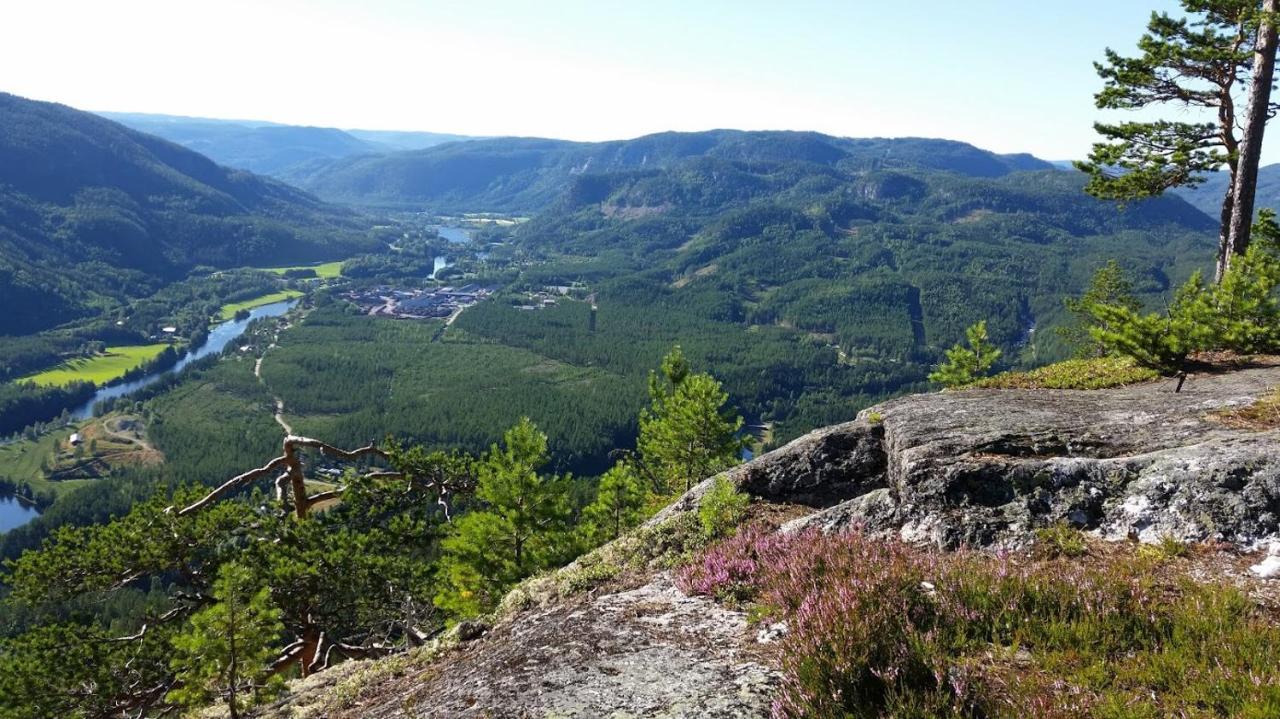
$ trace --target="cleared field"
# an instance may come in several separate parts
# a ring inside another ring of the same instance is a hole
[[[51,467],[56,462],[61,449],[65,447],[70,436],[79,427],[71,427],[46,434],[34,441],[24,439],[17,442],[0,445],[0,467],[4,467],[6,477],[22,482],[28,482],[36,492],[51,491],[59,495],[94,480],[75,479],[60,481],[50,481],[45,476],[45,469]]]
[[[45,434],[33,441],[24,439],[0,446],[0,463],[6,477],[29,483],[36,492],[51,491],[59,495],[92,481],[108,476],[116,466],[155,464],[163,461],[163,455],[150,444],[141,418],[133,415],[113,414],[83,422]],[[79,451],[69,443],[72,432],[79,432],[83,441]]]
[[[233,319],[235,314],[240,311],[284,300],[302,296],[305,293],[290,289],[265,295],[252,299],[225,305],[220,309],[219,319],[223,321]]]
[[[270,268],[265,268],[265,271],[283,275],[286,271],[308,269],[313,270],[318,278],[327,279],[331,279],[341,276],[341,270],[342,260],[314,265],[303,265],[286,267]]]
[[[72,360],[37,374],[22,378],[18,381],[30,381],[43,386],[59,386],[68,384],[74,381],[91,381],[100,385],[120,377],[129,371],[157,357],[170,344],[162,343],[145,345],[113,347],[107,349],[105,353],[94,357]]]

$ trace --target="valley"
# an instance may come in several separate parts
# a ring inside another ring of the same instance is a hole
[[[632,446],[647,373],[675,344],[725,382],[731,401],[753,425],[770,427],[765,450],[891,396],[924,388],[928,368],[971,322],[986,318],[1011,367],[1033,366],[1067,356],[1053,328],[1066,319],[1061,300],[1079,290],[1102,257],[1118,257],[1135,276],[1144,302],[1159,303],[1176,280],[1208,262],[1212,221],[1174,197],[1119,210],[1080,196],[1078,177],[1025,156],[998,156],[960,143],[839,139],[808,133],[709,133],[661,135],[598,145],[489,139],[389,156],[406,165],[449,163],[440,196],[397,197],[394,209],[375,209],[382,197],[331,193],[364,207],[345,222],[377,244],[340,262],[312,263],[255,262],[268,270],[228,269],[187,277],[114,312],[126,330],[139,321],[200,341],[170,371],[96,390],[90,397],[61,400],[75,422],[88,419],[96,402],[138,409],[166,462],[156,467],[130,467],[95,490],[102,508],[126,509],[134,487],[155,477],[211,481],[261,459],[282,428],[350,445],[389,435],[435,448],[484,449],[521,416],[530,416],[549,434],[554,467],[591,476],[604,470],[611,452]],[[220,422],[270,427],[265,436],[197,460],[184,455],[225,433],[192,438],[209,412],[226,412]],[[33,335],[50,348],[74,346],[66,337],[103,336],[73,323]],[[300,309],[286,329],[256,330],[232,343],[255,320],[280,315],[296,300]],[[55,526],[52,518],[5,542],[7,555]],[[545,188],[499,200],[493,186]],[[106,374],[60,374],[61,378],[103,380]],[[599,173],[568,171],[589,165]]]
[[[1280,168],[1274,136],[1280,0],[1166,0],[1148,5],[1094,1],[1049,9],[993,4],[461,3],[59,3],[6,6],[0,94],[0,719],[260,719],[569,717],[955,719],[1260,719],[1280,714]]]

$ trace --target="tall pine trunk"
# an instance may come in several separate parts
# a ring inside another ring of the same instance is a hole
[[[1255,47],[1247,113],[1240,148],[1237,172],[1231,194],[1233,203],[1226,247],[1221,248],[1216,275],[1220,283],[1234,256],[1244,254],[1249,244],[1259,163],[1265,128],[1268,119],[1277,47],[1277,31],[1275,14],[1280,8],[1280,0],[1263,0],[1262,14]]]
[[[1234,201],[1235,183],[1238,175],[1234,156],[1229,165],[1229,182],[1220,209],[1220,231],[1216,264],[1215,280],[1220,282],[1226,267],[1229,263],[1229,258],[1231,243],[1230,229],[1235,205]],[[1227,150],[1234,155],[1235,149]]]

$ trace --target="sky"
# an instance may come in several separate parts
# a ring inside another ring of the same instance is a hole
[[[813,130],[843,136],[926,136],[962,140],[997,152],[1030,152],[1047,159],[1082,158],[1095,138],[1093,95],[1101,86],[1092,66],[1107,46],[1131,52],[1152,10],[1176,10],[1174,0],[1076,0],[1054,3],[1019,0],[773,0],[581,0],[215,0],[4,0],[0,5],[0,90],[89,110],[161,113],[349,128],[409,130],[594,140],[626,138],[659,131],[720,128]]]

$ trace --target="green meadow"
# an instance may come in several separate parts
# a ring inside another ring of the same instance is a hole
[[[43,386],[59,386],[68,384],[74,381],[91,381],[98,385],[103,385],[148,362],[158,356],[169,345],[165,342],[145,345],[113,347],[107,349],[105,353],[93,357],[71,360],[39,373],[22,378],[18,381],[30,381]]]
[[[318,278],[325,279],[331,279],[341,276],[341,267],[344,261],[336,261],[314,265],[304,265],[273,268],[266,268],[265,271],[282,275],[286,272],[292,270],[303,270],[308,269],[313,270]]]
[[[225,305],[220,309],[219,321],[232,320],[237,312],[272,303],[302,296],[302,291],[289,289],[260,296],[252,299]]]

